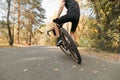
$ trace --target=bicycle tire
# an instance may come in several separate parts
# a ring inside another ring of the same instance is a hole
[[[59,46],[62,51],[67,55],[70,55],[70,52],[62,45]]]
[[[61,28],[61,31],[64,37],[65,38],[69,39],[67,40],[70,41],[70,45],[67,45],[70,47],[68,48],[72,56],[73,60],[79,64],[81,64],[82,61],[81,56],[78,50],[76,45],[75,44],[73,40],[66,30],[63,28]],[[60,46],[60,48],[61,48],[61,47]]]

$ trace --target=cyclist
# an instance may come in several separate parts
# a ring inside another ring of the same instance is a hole
[[[67,22],[71,22],[72,24],[71,31],[70,29],[70,34],[73,40],[75,41],[75,36],[74,32],[76,31],[76,28],[78,24],[80,15],[80,9],[78,3],[77,4],[76,0],[61,0],[61,2],[58,12],[57,18],[52,21],[60,25],[66,23]],[[59,46],[62,41],[62,39],[60,37],[59,30],[57,26],[59,25],[56,25],[55,30],[57,36],[57,40],[56,45]],[[62,12],[64,7],[66,7],[67,11],[67,13],[65,15],[61,16],[60,16]]]

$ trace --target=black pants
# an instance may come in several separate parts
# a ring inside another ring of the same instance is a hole
[[[67,22],[71,22],[72,23],[71,32],[75,32],[79,21],[80,14],[70,13],[68,14],[67,14],[63,16],[62,16],[55,21],[55,23],[59,24],[63,24]]]

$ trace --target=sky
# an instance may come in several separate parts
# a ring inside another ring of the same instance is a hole
[[[58,11],[59,5],[59,1],[61,0],[42,0],[42,6],[46,11],[46,17],[48,18],[45,20],[49,22],[49,20],[51,17],[51,15],[52,17],[54,13]],[[89,15],[90,14],[90,10],[88,10],[80,9],[80,13],[85,15],[88,14]],[[81,3],[78,4],[86,5],[87,1],[88,0],[81,0]]]
[[[0,20],[2,20],[3,16],[7,15],[5,14],[3,9],[1,9],[2,8],[3,8],[7,5],[3,4],[5,5],[2,4],[5,3],[5,0],[0,0],[0,15]]]
[[[51,18],[49,17],[53,16],[54,13],[58,10],[59,4],[59,0],[43,0],[42,5],[42,7],[46,10],[46,14],[45,12],[47,18]]]
[[[57,12],[59,7],[59,1],[61,0],[42,0],[42,6],[46,11],[46,12],[45,14],[47,18],[48,19],[44,20],[49,22],[49,20],[51,17],[52,16],[55,14],[55,12]],[[86,1],[88,0],[81,0],[82,4],[88,3]],[[81,9],[81,14],[83,14],[87,11]],[[0,12],[0,19],[2,15]],[[5,0],[1,0],[3,1]],[[1,5],[1,4],[0,3],[0,5]],[[56,14],[57,14],[57,13],[56,13]]]
[[[58,6],[59,2],[58,4],[59,0],[42,0],[42,7],[46,10],[46,14],[45,12],[47,19],[50,17],[54,14],[54,12],[58,10]],[[1,2],[2,1],[2,2],[6,0],[1,0],[0,1],[0,5],[2,5]],[[2,13],[0,13],[0,18],[1,20]],[[2,10],[2,12],[3,12],[3,11]]]

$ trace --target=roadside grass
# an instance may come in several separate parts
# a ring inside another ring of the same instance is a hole
[[[0,41],[0,48],[7,48],[20,47],[25,47],[29,45],[23,45],[14,43],[13,46],[11,46],[7,43],[6,42],[2,42],[2,44]]]
[[[92,48],[88,48],[82,47],[83,48],[79,47],[79,50],[81,54],[86,54],[87,55],[94,56],[104,59],[112,61],[112,62],[116,61],[120,62],[120,54],[118,53],[111,53],[104,51]]]
[[[13,46],[9,46],[9,44],[5,42],[0,42],[0,48],[11,47]]]

